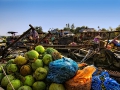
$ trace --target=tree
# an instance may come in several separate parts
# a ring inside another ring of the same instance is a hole
[[[88,29],[88,26],[86,26],[86,29]]]
[[[86,29],[86,26],[82,26],[81,29]]]
[[[116,29],[116,31],[120,31],[120,27],[119,25]]]
[[[42,27],[40,26],[36,26],[35,29],[38,33],[42,33],[43,31],[42,32]]]
[[[68,22],[68,28],[70,28],[70,24]]]
[[[68,24],[66,24],[66,29],[68,26]]]
[[[112,27],[109,27],[109,30],[112,31],[113,30]]]
[[[74,30],[75,35],[77,32],[78,34],[81,29],[81,27],[76,27],[75,32]]]
[[[66,28],[70,28],[70,24],[68,24],[70,23],[66,24]]]
[[[109,31],[104,28],[102,28],[101,31]]]
[[[120,27],[119,25],[116,29],[116,31],[120,31]],[[116,32],[115,35],[118,35],[120,32]]]
[[[98,27],[98,31],[100,29],[99,25]]]
[[[63,30],[67,31],[71,29],[67,27],[66,29],[66,26]]]
[[[75,27],[74,24],[72,24],[71,27],[72,31]]]

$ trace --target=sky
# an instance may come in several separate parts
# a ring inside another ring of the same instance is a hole
[[[20,35],[21,34],[30,28],[29,25],[30,24],[33,26],[41,26],[44,32],[46,32],[51,28],[55,29],[56,28],[62,29],[69,23],[70,25],[74,23],[75,27],[88,26],[89,28],[93,28],[98,29],[97,27],[109,29],[109,27],[115,28],[119,26],[120,24],[120,0],[0,0],[0,35],[10,35],[6,32],[11,31],[19,32],[16,34]]]

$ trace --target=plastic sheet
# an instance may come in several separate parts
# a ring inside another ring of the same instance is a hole
[[[120,47],[120,43],[117,43],[116,46],[119,47]]]
[[[64,57],[61,59],[59,59],[55,61],[51,62],[50,61],[49,67],[49,71],[46,79],[48,80],[46,81],[58,83],[63,83],[67,80],[73,77],[76,73],[78,69],[78,67],[77,63],[73,60],[69,58]]]

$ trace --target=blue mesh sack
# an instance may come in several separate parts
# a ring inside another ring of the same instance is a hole
[[[72,59],[63,57],[62,59],[59,59],[55,61],[51,62],[50,61],[49,67],[49,71],[46,79],[48,80],[46,81],[58,83],[63,83],[67,80],[73,77],[77,72],[78,68],[78,64],[73,60]]]
[[[93,75],[92,80],[92,87],[91,85],[92,89],[93,90],[120,90],[120,84],[118,83],[113,79],[109,77],[109,73],[106,71],[104,71],[99,74],[101,75],[95,75],[97,76]]]
[[[107,90],[120,90],[120,84],[119,84],[113,79],[109,77],[106,77],[103,84],[104,84],[104,85],[106,89]]]
[[[102,82],[99,77],[100,76],[93,76],[92,79],[92,85],[91,86],[92,90],[102,90],[101,84],[102,86]]]

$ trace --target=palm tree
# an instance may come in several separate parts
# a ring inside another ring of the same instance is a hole
[[[99,25],[98,27],[98,31],[100,29]]]

